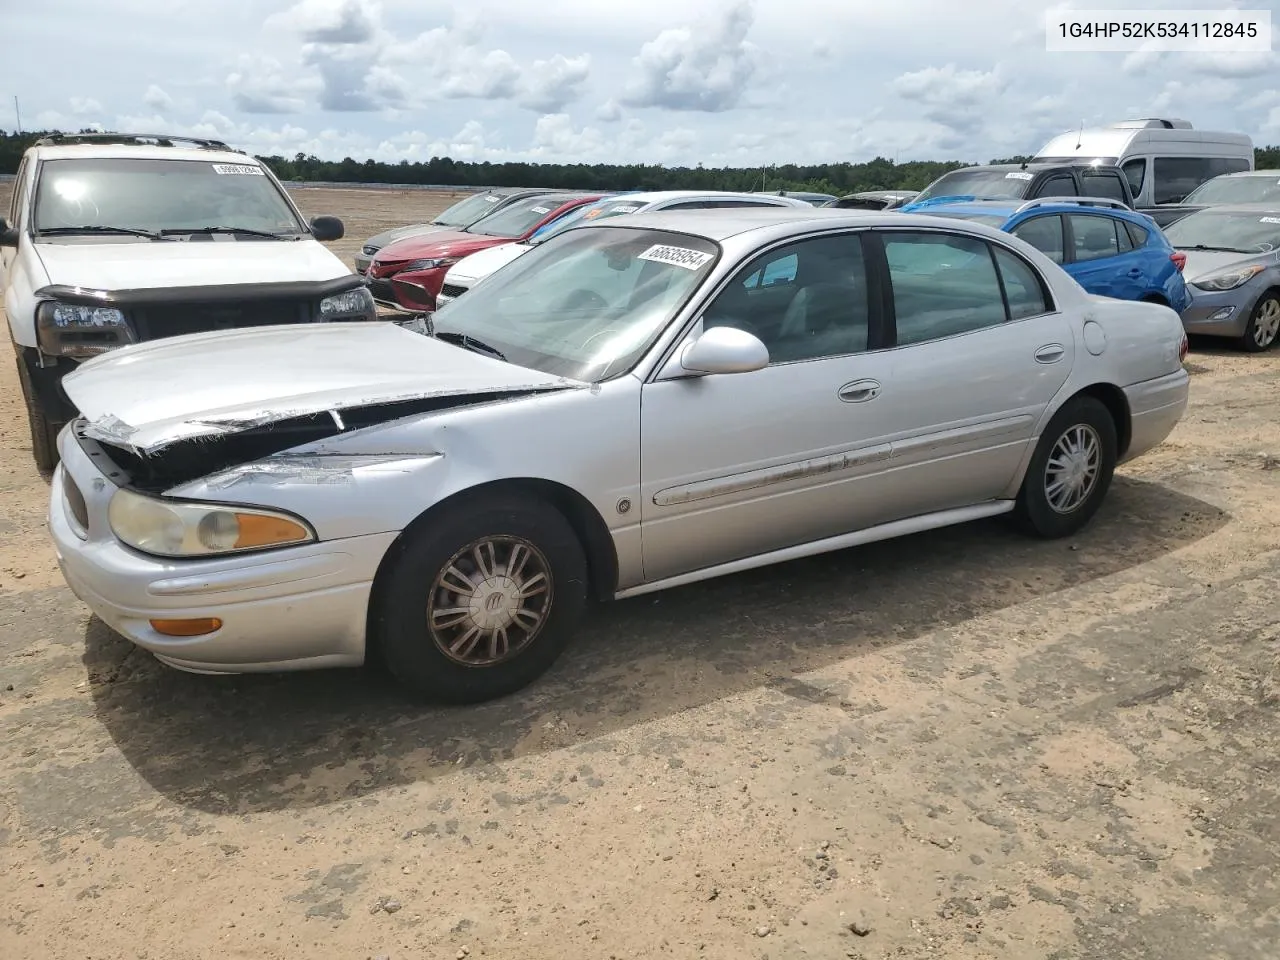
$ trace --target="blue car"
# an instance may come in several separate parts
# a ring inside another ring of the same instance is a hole
[[[1110,201],[1074,201],[1063,198],[1042,198],[1026,202],[973,198],[939,198],[906,205],[898,211],[980,221],[1021,238],[1057,262],[1089,293],[1127,300],[1141,300],[1165,304],[1181,314],[1191,302],[1182,273],[1186,257],[1174,248],[1152,218]]]

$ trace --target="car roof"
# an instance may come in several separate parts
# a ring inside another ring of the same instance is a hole
[[[639,212],[620,218],[577,225],[569,230],[619,228],[663,230],[692,235],[716,242],[753,231],[789,227],[794,229],[780,231],[784,234],[817,227],[866,226],[922,226],[937,229],[937,218],[932,216],[879,211],[809,206],[805,208],[795,207],[754,207],[737,210],[728,209]]]
[[[1225,174],[1221,174],[1211,179],[1239,178],[1262,177],[1280,179],[1280,169],[1256,169],[1254,170],[1239,171]]]
[[[1280,204],[1271,200],[1251,203],[1215,204],[1195,211],[1187,216],[1192,216],[1199,213],[1224,213],[1264,215],[1271,215],[1280,216]]]
[[[260,162],[253,156],[229,149],[223,150],[195,147],[188,148],[143,144],[97,143],[80,144],[50,144],[34,146],[30,149],[38,160],[71,159],[133,159],[199,161],[261,166]]]

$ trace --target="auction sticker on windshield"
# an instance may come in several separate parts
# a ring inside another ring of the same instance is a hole
[[[1280,224],[1280,217],[1262,217],[1259,222],[1263,223],[1276,224]]]
[[[536,206],[531,208],[531,212],[541,214],[545,214],[550,212],[550,208],[541,206]]]
[[[213,164],[212,167],[215,173],[222,175],[252,175],[265,176],[264,172],[261,167],[254,165],[224,164]]]
[[[1031,180],[1033,179],[1033,175],[1025,172],[1016,171],[1014,172],[1010,172],[1006,174],[1006,179]]]
[[[639,255],[638,259],[669,264],[696,271],[713,259],[713,255],[702,251],[659,244],[655,244]]]

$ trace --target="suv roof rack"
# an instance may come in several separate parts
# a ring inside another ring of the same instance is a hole
[[[224,142],[210,139],[158,134],[96,133],[78,133],[74,134],[56,133],[41,138],[36,141],[35,146],[64,145],[82,143],[103,143],[167,146],[173,146],[177,144],[188,144],[204,149],[241,152],[230,147]]]
[[[1015,210],[1015,214],[1040,206],[1052,204],[1067,204],[1104,206],[1127,211],[1134,212],[1132,208],[1122,202],[1109,198],[1070,196],[1063,197],[1042,197],[1034,199],[1022,204]]]

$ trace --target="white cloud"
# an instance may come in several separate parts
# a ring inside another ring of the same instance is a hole
[[[250,114],[288,114],[302,112],[306,107],[307,97],[319,91],[319,83],[299,79],[296,67],[287,71],[279,61],[272,57],[244,53],[239,59],[236,68],[225,77],[225,84],[232,94],[233,102],[239,111]]]
[[[103,109],[101,104],[97,99],[75,96],[69,98],[70,109],[72,114],[78,117],[101,114]]]
[[[596,119],[606,123],[613,123],[619,121],[622,117],[622,111],[621,107],[616,100],[610,99],[603,103],[596,109],[595,114]]]
[[[147,88],[143,96],[143,103],[158,111],[163,111],[173,106],[173,99],[168,93],[156,84],[151,84]]]
[[[715,113],[732,109],[743,100],[758,66],[758,48],[746,38],[754,21],[755,9],[753,0],[737,0],[722,10],[719,18],[694,26],[684,26],[665,30],[643,46],[634,61],[640,75],[628,88],[622,102],[632,106]]]
[[[890,84],[890,89],[905,100],[921,104],[926,119],[958,133],[977,133],[990,118],[990,103],[1005,90],[1007,84],[998,64],[990,71],[958,69],[952,62],[940,67],[930,67],[899,75]]]
[[[373,40],[378,30],[380,10],[377,4],[366,0],[302,0],[286,11],[269,17],[265,25],[269,28],[279,25],[295,29],[309,43],[342,45],[366,43]]]
[[[560,53],[550,59],[535,61],[525,74],[523,88],[518,101],[527,108],[543,112],[552,112],[560,110],[580,96],[590,72],[590,57],[586,55],[568,59]]]

